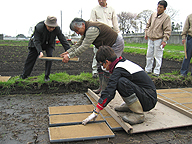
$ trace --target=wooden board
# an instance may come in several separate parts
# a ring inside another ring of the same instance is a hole
[[[0,82],[7,82],[11,77],[12,76],[0,76]]]
[[[122,113],[117,112],[113,109],[118,105],[120,105],[123,101],[121,97],[117,92],[116,95],[114,99],[109,103],[105,109],[122,127],[127,133],[136,133],[152,131],[164,129],[173,128],[179,127],[188,126],[192,125],[192,119],[187,115],[184,114],[186,113],[180,113],[180,111],[177,111],[171,107],[169,107],[159,102],[157,102],[157,104],[155,108],[148,112],[145,112],[145,122],[141,124],[133,125],[132,126],[122,120],[121,116],[124,114]],[[96,100],[100,99],[99,98],[98,96],[89,89],[88,88],[88,93]]]
[[[49,115],[62,114],[77,113],[92,112],[94,108],[94,106],[92,105],[75,105],[73,106],[61,106],[49,107],[48,109]]]
[[[79,114],[74,113],[76,114],[72,114],[58,115],[53,115],[49,116],[49,126],[61,126],[70,125],[81,124],[84,119],[88,117],[91,113],[77,113]],[[105,122],[105,120],[101,117],[103,116],[99,115],[98,116],[95,122]],[[91,122],[93,122],[92,120]]]
[[[49,61],[62,61],[64,59],[60,57],[43,57],[38,59]],[[77,57],[73,57],[75,58],[72,58],[68,61],[71,62],[78,62],[79,60],[79,58]]]
[[[96,139],[107,138],[111,138],[115,136],[114,134],[106,124],[107,123],[103,122],[101,123],[94,123],[88,124],[85,126],[81,124],[82,125],[74,125],[66,126],[54,127],[50,127],[48,128],[49,134],[50,142],[61,142],[78,141],[91,140]]]

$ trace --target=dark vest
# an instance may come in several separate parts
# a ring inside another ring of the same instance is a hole
[[[112,47],[112,46],[116,41],[118,35],[112,28],[105,24],[98,22],[91,22],[87,21],[85,24],[85,35],[87,30],[90,27],[95,27],[99,28],[100,32],[99,36],[98,36],[92,44],[93,44],[97,47],[95,48],[98,48],[103,45],[109,46]]]

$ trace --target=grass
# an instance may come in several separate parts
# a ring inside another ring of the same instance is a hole
[[[50,78],[51,80],[47,83],[51,83],[53,81],[61,82],[66,83],[66,84],[72,82],[70,81],[75,81],[79,82],[88,81],[89,83],[93,83],[97,85],[98,85],[98,77],[97,79],[93,79],[91,73],[85,73],[83,72],[79,75],[69,75],[65,72],[61,73],[50,74]],[[12,77],[9,81],[5,82],[0,82],[0,86],[2,90],[9,91],[9,89],[14,89],[14,85],[17,84],[17,86],[24,87],[22,88],[27,88],[29,84],[36,83],[41,84],[45,83],[44,78],[44,74],[40,74],[42,75],[30,77],[24,80],[17,80],[19,76]],[[163,58],[171,59],[173,60],[182,61],[184,57],[183,46],[184,45],[181,45],[167,44],[165,48]],[[139,54],[146,55],[147,49],[147,45],[146,43],[142,44],[138,43],[128,43],[130,44],[125,43],[125,47],[124,52],[135,53]],[[179,71],[174,71],[176,72],[170,73],[161,74],[159,78],[166,81],[176,81],[183,80],[192,81],[192,80],[191,76],[186,77],[182,77],[179,75]],[[0,46],[26,46],[28,45],[28,41],[13,41],[9,40],[3,41],[5,40],[0,40]],[[152,78],[154,76],[150,75],[151,79]],[[57,46],[55,47],[59,46],[61,45],[55,45]],[[190,74],[191,73],[187,74],[190,75]]]
[[[167,44],[164,49],[164,51],[163,58],[170,59],[177,61],[183,61],[184,57],[184,49],[183,45],[175,44]],[[139,54],[146,55],[147,51],[147,47],[148,47],[147,43],[142,43],[144,44],[138,43],[128,43],[130,44],[125,43],[125,47],[124,52],[133,53]],[[192,64],[192,61],[191,62]]]

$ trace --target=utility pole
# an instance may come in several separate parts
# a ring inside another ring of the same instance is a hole
[[[61,11],[61,32],[62,30],[62,9]]]

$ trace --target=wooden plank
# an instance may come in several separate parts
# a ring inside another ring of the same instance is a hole
[[[191,113],[186,110],[171,103],[163,99],[158,97],[158,101],[163,104],[181,113],[191,118],[192,118],[192,113]]]
[[[86,118],[91,114],[89,113],[75,113],[73,114],[56,115],[53,115],[49,116],[49,125],[52,126],[61,126],[70,125],[81,124],[84,119]],[[103,122],[105,121],[100,114],[97,118],[96,121],[90,121],[93,122]]]
[[[39,60],[53,61],[61,61],[64,59],[61,57],[43,57],[38,59],[41,59]],[[69,62],[78,62],[79,61],[79,57],[73,57],[75,58],[70,58]]]
[[[48,111],[50,115],[61,114],[77,113],[92,112],[94,108],[94,106],[92,105],[75,105],[73,106],[62,106],[48,107]]]
[[[7,82],[11,77],[12,76],[0,76],[0,82]]]
[[[111,138],[115,136],[113,132],[111,130],[107,125],[105,122],[101,122],[103,123],[95,123],[87,124],[86,126],[82,125],[74,125],[66,126],[54,127],[50,127],[48,128],[49,134],[49,138],[51,143],[54,142],[67,142],[72,141],[89,140],[96,139],[107,138]]]
[[[117,112],[110,108],[109,103],[105,108],[106,111],[116,120],[127,133],[132,133],[133,127],[129,124],[124,122],[121,117],[117,114]],[[99,98],[92,90],[88,89],[88,92],[97,102]]]

